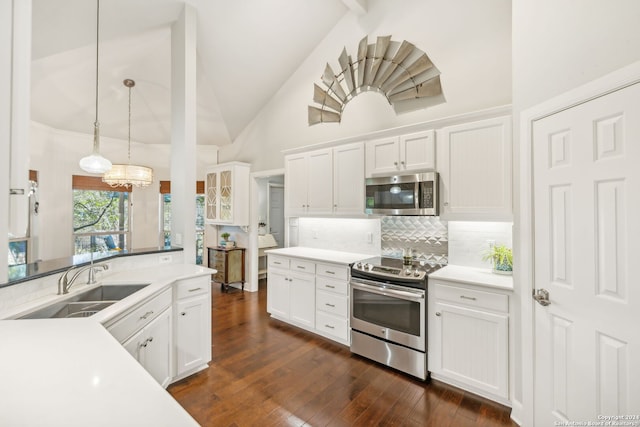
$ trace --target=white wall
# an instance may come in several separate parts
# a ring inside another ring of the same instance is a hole
[[[92,148],[93,135],[58,130],[32,121],[30,132],[30,161],[29,168],[39,171],[39,184],[38,197],[40,204],[39,214],[36,218],[39,235],[38,258],[45,260],[69,256],[73,254],[72,228],[72,175],[87,175],[79,167],[78,162],[80,158],[88,154]],[[169,145],[141,144],[132,142],[132,162],[152,167],[154,171],[154,183],[146,188],[134,188],[132,195],[133,207],[132,248],[156,247],[159,242],[159,180],[170,180],[169,169]],[[114,163],[127,163],[127,141],[102,137],[101,142],[101,153]],[[207,166],[215,163],[217,147],[199,146],[197,173],[198,179],[204,179],[204,171]]]
[[[368,0],[369,12],[361,18],[349,13],[342,19],[283,86],[256,118],[230,146],[220,148],[221,162],[233,160],[252,162],[252,172],[283,167],[281,150],[349,137],[381,130],[511,103],[511,0],[458,0],[451,2],[432,0]],[[318,82],[327,62],[338,71],[337,59],[344,46],[354,58],[358,43],[365,35],[369,35],[369,43],[375,42],[377,36],[390,35],[394,41],[408,40],[426,53],[441,72],[442,85],[447,102],[427,109],[397,116],[382,95],[373,92],[361,94],[346,105],[341,124],[322,124],[309,127],[307,123],[307,106],[312,104],[313,84]]]
[[[448,221],[448,254],[449,264],[466,266],[480,268],[492,268],[491,261],[483,261],[483,257],[489,248],[488,241],[493,240],[496,245],[505,245],[512,248],[512,224],[505,222],[481,222],[459,221]]]

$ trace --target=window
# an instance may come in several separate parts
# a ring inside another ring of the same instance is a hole
[[[103,183],[98,177],[73,176],[73,224],[74,254],[79,254],[93,252],[104,252],[125,250],[130,249],[130,238],[131,208],[130,187],[119,187],[114,189]]]
[[[203,264],[204,242],[204,226],[205,222],[204,215],[205,204],[204,187],[204,181],[198,181],[196,187],[196,216],[195,220],[196,246],[196,264]],[[161,199],[160,208],[162,221],[161,228],[161,245],[167,247],[171,247],[171,206],[170,181],[161,181],[160,186],[160,195]]]

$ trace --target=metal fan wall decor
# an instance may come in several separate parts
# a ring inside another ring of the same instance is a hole
[[[445,102],[440,80],[440,73],[425,53],[407,41],[397,42],[391,40],[391,36],[378,36],[376,43],[368,44],[368,39],[366,35],[359,43],[355,62],[344,47],[338,59],[340,71],[336,74],[328,62],[321,78],[324,88],[315,83],[313,101],[320,106],[308,106],[308,119],[309,125],[327,122],[340,122],[342,113],[347,103],[361,92],[374,91],[383,94],[393,107],[396,114],[422,109]]]

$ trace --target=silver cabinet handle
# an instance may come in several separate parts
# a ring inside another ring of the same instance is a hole
[[[335,286],[331,285],[326,285],[324,286],[331,289],[335,289]]]
[[[298,265],[297,268],[300,269],[306,270],[306,267]]]
[[[435,315],[439,317],[441,316],[441,313],[440,312],[436,312]]]
[[[147,312],[139,318],[142,319],[140,320],[147,319],[152,313],[153,315],[153,311],[149,311]]]
[[[273,264],[281,265],[281,262],[275,261],[273,261]]]
[[[187,315],[186,314],[186,312],[181,312],[180,314],[183,316]]]
[[[394,163],[394,166],[398,166],[398,162],[396,160]]]
[[[474,297],[468,297],[464,295],[459,296],[461,297],[459,298],[464,299],[475,301],[478,300]]]
[[[405,165],[405,162],[403,161],[401,161],[401,165]]]
[[[200,287],[192,289],[189,289],[188,293],[189,292],[193,292],[203,289]]]
[[[330,307],[335,308],[335,304],[325,303],[326,306]]]
[[[336,275],[335,274],[335,272],[331,271],[325,271],[325,273],[330,274]]]
[[[444,206],[448,206],[450,204],[448,202],[444,202]]]
[[[331,329],[335,329],[335,327],[331,325],[325,324],[325,327]]]

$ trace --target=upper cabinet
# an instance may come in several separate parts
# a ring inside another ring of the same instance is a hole
[[[250,164],[238,162],[231,162],[218,165],[209,169],[206,174],[205,185],[206,198],[205,203],[205,219],[207,223],[241,226],[249,226],[249,184]]]
[[[373,140],[366,142],[366,176],[367,178],[379,175],[417,171],[418,170],[435,169],[435,132],[431,130],[416,133]]]
[[[461,220],[512,221],[512,155],[511,116],[505,116],[486,120],[446,127],[438,130],[437,162],[441,188],[441,218],[448,220]]]
[[[362,142],[285,156],[285,179],[287,216],[348,214],[364,214],[364,146]]]

